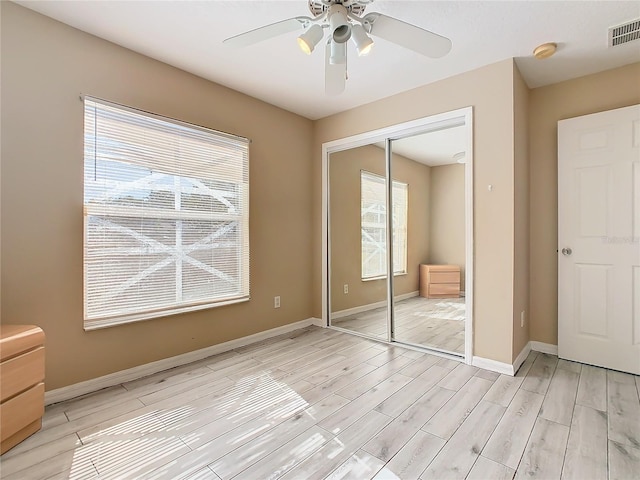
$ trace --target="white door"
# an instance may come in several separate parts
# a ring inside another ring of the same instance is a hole
[[[565,120],[558,122],[558,237],[559,263],[558,296],[559,333],[558,346],[559,357],[640,375],[640,105]]]

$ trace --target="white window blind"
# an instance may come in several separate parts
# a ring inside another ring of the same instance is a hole
[[[386,194],[385,177],[362,171],[361,176],[361,208],[362,260],[362,279],[385,278],[387,273],[386,234],[387,223],[386,206]],[[393,252],[394,274],[406,273],[407,257],[407,221],[408,199],[408,184],[393,180],[392,190],[393,212]]]
[[[249,296],[249,227],[248,140],[85,96],[84,153],[84,328],[91,329],[247,300]]]

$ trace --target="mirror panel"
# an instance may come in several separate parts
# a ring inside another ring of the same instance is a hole
[[[392,141],[392,175],[395,181],[406,182],[408,191],[407,224],[403,225],[401,216],[394,215],[394,255],[401,244],[406,244],[406,274],[394,274],[393,339],[403,343],[427,347],[458,355],[464,355],[465,337],[465,304],[464,293],[465,239],[465,165],[457,162],[464,156],[466,126],[459,126],[416,135]]]
[[[329,154],[329,162],[329,313],[330,325],[388,341],[387,268],[386,216],[385,153],[384,146],[368,145]]]

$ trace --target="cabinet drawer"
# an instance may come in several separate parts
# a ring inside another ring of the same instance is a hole
[[[26,426],[41,418],[44,413],[44,382],[37,385],[0,405],[0,422],[1,440],[3,441],[21,430]]]
[[[2,401],[15,395],[40,382],[44,379],[44,374],[45,356],[44,347],[40,347],[33,350],[3,362],[0,365],[0,388]]]
[[[459,284],[429,284],[429,296],[443,295],[452,296],[459,296]]]
[[[460,281],[460,271],[445,271],[441,272],[430,272],[430,284],[453,283],[458,284]]]

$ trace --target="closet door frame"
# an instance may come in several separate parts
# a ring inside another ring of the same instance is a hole
[[[461,109],[425,117],[395,125],[323,143],[322,148],[322,325],[330,328],[330,297],[329,290],[330,268],[330,257],[329,230],[330,226],[329,209],[329,160],[330,154],[379,142],[385,142],[386,171],[388,179],[391,173],[391,142],[415,135],[462,125],[466,125],[465,190],[465,243],[466,247],[465,282],[465,363],[471,364],[473,356],[473,274],[474,268],[473,229],[473,107],[469,106]],[[404,347],[428,352],[437,355],[457,359],[461,358],[425,348],[421,348],[392,341],[393,290],[392,259],[391,239],[392,233],[391,226],[392,218],[389,214],[387,218],[387,330],[386,343],[396,343]],[[391,182],[387,182],[388,189],[387,202],[391,201]],[[379,341],[379,338],[367,337]]]

